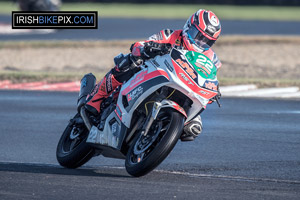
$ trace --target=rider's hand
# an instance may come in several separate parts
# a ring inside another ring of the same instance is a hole
[[[141,53],[142,53],[142,57],[145,59],[153,58],[158,55],[163,55],[167,53],[169,53],[169,51],[171,48],[171,44],[167,43],[158,43],[151,41],[150,42],[146,42],[144,45],[144,47]]]

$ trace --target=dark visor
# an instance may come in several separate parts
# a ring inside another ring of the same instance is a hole
[[[189,39],[193,42],[191,43],[195,43],[199,46],[206,49],[207,48],[209,48],[214,44],[215,40],[211,40],[202,34],[201,31],[200,31],[193,25],[191,25],[191,26],[188,30],[187,32],[189,37],[190,37]]]

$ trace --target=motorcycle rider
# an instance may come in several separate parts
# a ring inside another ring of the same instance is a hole
[[[126,55],[120,54],[114,58],[115,65],[95,87],[91,93],[87,98],[87,102],[85,106],[87,110],[95,115],[99,114],[101,102],[106,98],[119,86],[125,81],[129,80],[138,70],[138,66],[143,63],[144,60],[149,59],[161,54],[162,51],[168,46],[176,46],[190,51],[194,51],[202,53],[212,60],[218,69],[221,67],[221,63],[214,51],[210,48],[219,37],[221,30],[221,25],[217,16],[211,11],[200,9],[187,20],[182,30],[175,30],[165,29],[156,34],[152,35],[148,40],[134,43],[130,48],[131,53]],[[181,138],[182,141],[191,141],[201,133],[202,129],[202,123],[200,115],[199,115],[185,125]]]

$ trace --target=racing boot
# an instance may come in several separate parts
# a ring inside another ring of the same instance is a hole
[[[180,136],[181,141],[193,141],[202,131],[202,123],[200,115],[199,115],[185,125],[181,137]]]
[[[119,86],[123,84],[123,82],[128,80],[135,74],[138,69],[137,66],[138,66],[134,59],[132,58],[131,54],[123,55],[124,54],[120,54],[114,58],[115,66],[111,71],[107,73],[103,79],[96,85],[90,95],[87,97],[88,101],[85,106],[86,109],[90,112],[95,115],[99,114],[101,102],[108,97],[109,97],[112,92]]]
[[[111,71],[107,73],[101,81],[97,84],[95,86],[93,90],[89,95],[87,98],[88,100],[85,106],[86,109],[93,114],[96,115],[100,113],[100,106],[102,101],[108,97],[109,97],[112,92],[120,85],[123,85],[119,81],[118,82],[112,73],[113,71],[112,69]]]

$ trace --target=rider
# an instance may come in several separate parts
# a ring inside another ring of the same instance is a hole
[[[100,103],[106,98],[119,86],[125,81],[129,80],[138,70],[138,66],[144,62],[142,61],[154,57],[159,54],[159,52],[147,47],[153,46],[158,50],[167,44],[173,46],[181,47],[181,48],[202,53],[212,60],[218,69],[221,67],[221,63],[211,47],[219,37],[221,30],[221,25],[219,19],[213,12],[202,9],[200,9],[187,20],[182,30],[175,30],[165,29],[156,34],[152,35],[148,40],[134,43],[130,48],[131,53],[126,55],[120,54],[114,58],[115,65],[96,86],[88,98],[88,101],[85,106],[87,110],[96,115],[100,112]],[[182,141],[191,141],[201,133],[202,129],[202,123],[200,115],[199,115],[185,125],[181,138]]]

